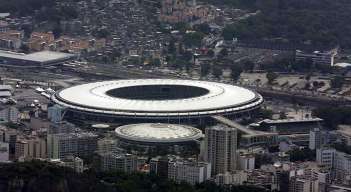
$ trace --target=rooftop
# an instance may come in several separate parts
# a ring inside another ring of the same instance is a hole
[[[75,55],[71,54],[65,53],[60,52],[46,51],[37,52],[29,54],[19,53],[7,51],[0,50],[0,57],[8,58],[13,59],[17,59],[21,60],[37,62],[42,63],[50,62],[58,60],[66,59],[71,58]]]
[[[131,79],[129,80],[108,81],[84,84],[65,89],[56,93],[51,99],[56,103],[71,108],[86,111],[122,115],[145,116],[176,116],[199,115],[238,112],[250,109],[258,106],[263,102],[263,98],[258,94],[250,90],[240,87],[227,84],[211,82],[190,80],[160,79]]]
[[[201,130],[193,127],[182,125],[169,124],[155,123],[144,123],[142,124],[134,124],[118,127],[115,131],[118,137],[125,139],[137,141],[142,142],[160,142],[164,143],[171,142],[182,142],[195,140],[203,137]]]

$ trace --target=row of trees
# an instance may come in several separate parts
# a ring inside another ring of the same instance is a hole
[[[3,191],[27,191],[44,192],[48,191],[55,192],[81,191],[90,192],[102,191],[107,192],[184,192],[247,192],[264,191],[263,189],[250,186],[235,186],[228,188],[218,186],[212,182],[207,182],[194,186],[184,183],[179,184],[157,176],[140,173],[127,174],[113,171],[105,173],[101,172],[97,172],[92,169],[81,174],[75,173],[72,169],[60,167],[41,161],[31,161],[33,162],[17,163],[12,163],[0,164],[0,190]]]
[[[315,161],[316,155],[315,151],[313,151],[308,148],[298,149],[299,148],[289,151],[288,153],[290,156],[290,161],[294,162],[301,161]]]
[[[243,71],[249,71],[253,70],[254,67],[254,63],[253,62],[249,60],[246,60],[240,63],[234,63],[229,66],[231,71],[230,76],[233,81],[235,81],[239,80],[240,76]],[[201,65],[201,76],[203,77],[209,75],[212,70],[212,75],[216,78],[220,78],[222,75],[224,66],[220,65],[216,65],[212,64],[212,65],[208,63],[205,63]]]
[[[351,107],[343,106],[333,106],[335,107],[327,106],[321,106],[323,107],[319,107],[313,110],[313,115],[320,118],[324,119],[324,122],[327,127],[331,129],[336,129],[338,125],[343,124],[351,125]]]

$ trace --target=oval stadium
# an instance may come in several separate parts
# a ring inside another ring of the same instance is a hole
[[[187,121],[191,123],[200,122],[208,117],[216,115],[238,115],[252,111],[260,107],[263,102],[262,96],[255,92],[242,87],[226,84],[213,82],[190,80],[162,79],[136,79],[134,80],[123,80],[107,81],[84,84],[64,89],[55,93],[51,98],[54,103],[66,108],[69,118],[79,119],[83,120],[126,123],[157,122],[178,123]]]

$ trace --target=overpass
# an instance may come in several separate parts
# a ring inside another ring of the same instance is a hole
[[[212,116],[212,118],[220,123],[221,123],[230,127],[238,129],[243,134],[241,137],[240,145],[243,147],[248,147],[258,145],[263,145],[272,144],[276,143],[278,134],[276,133],[259,131],[253,130],[246,127],[242,125],[223,116],[217,115],[216,116]]]

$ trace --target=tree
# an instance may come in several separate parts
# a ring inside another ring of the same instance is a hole
[[[175,44],[176,40],[175,39],[171,39],[168,46],[168,53],[172,54],[173,55],[177,54],[176,53],[176,48]]]
[[[279,114],[279,119],[287,119],[287,116],[285,112],[281,111]]]
[[[29,53],[30,49],[28,46],[29,45],[24,44],[23,43],[20,47],[21,52],[26,53],[26,54]]]
[[[221,75],[222,77],[223,72],[222,68],[219,66],[214,66],[212,70],[212,73],[215,78],[219,79],[220,77]]]
[[[180,31],[181,33],[185,33],[189,28],[190,30],[190,28],[189,24],[188,24],[184,22],[178,22],[180,23],[176,23],[174,26],[174,29]]]
[[[324,120],[324,123],[327,128],[332,129],[336,129],[339,124],[344,124],[351,125],[351,107],[343,106],[338,107],[336,106],[333,107],[329,106],[322,106],[317,108],[312,111],[312,115],[320,118]]]
[[[202,40],[204,36],[202,33],[198,32],[189,32],[191,33],[186,33],[184,36],[184,44],[189,47],[200,47],[202,42]]]
[[[207,56],[212,57],[214,57],[215,54],[213,50],[209,50],[207,53]]]
[[[112,52],[112,57],[118,57],[118,58],[122,55],[120,51],[116,49],[113,49]]]
[[[255,168],[258,169],[262,166],[261,165],[269,164],[273,164],[273,160],[271,156],[267,154],[256,154],[255,157]]]
[[[210,72],[210,68],[211,68],[210,64],[206,63],[202,64],[201,65],[201,77],[203,77],[207,76]]]
[[[258,117],[265,119],[272,119],[273,113],[273,111],[269,109],[262,109],[262,107],[259,111]]]
[[[242,72],[243,71],[241,66],[239,65],[233,64],[230,69],[231,69],[231,78],[233,81],[237,81],[239,79]]]
[[[249,60],[245,60],[241,65],[244,71],[252,71],[254,69],[255,63],[253,61]]]
[[[56,39],[60,37],[62,33],[62,29],[60,25],[59,24],[55,25],[55,26],[52,31],[53,34],[55,38]]]
[[[209,34],[211,31],[211,30],[210,26],[206,23],[201,23],[203,24],[195,25],[194,27],[196,30],[205,34]]]
[[[228,56],[228,50],[225,48],[221,49],[221,51],[219,53],[219,54],[221,57],[225,57]]]
[[[160,59],[156,58],[154,60],[153,58],[150,64],[153,66],[157,66],[157,67],[161,65],[161,63]]]
[[[101,38],[106,38],[111,35],[110,31],[106,28],[103,28],[99,29],[95,29],[92,34],[93,34],[94,37]]]
[[[33,31],[33,27],[32,26],[28,24],[24,24],[22,27],[22,29],[24,32],[24,36],[25,38],[29,38],[31,35]]]
[[[271,84],[275,81],[278,76],[278,74],[273,72],[268,72],[266,75],[266,77],[268,81],[269,84]]]
[[[314,161],[315,159],[315,151],[313,151],[308,148],[305,148],[301,149],[295,149],[291,151],[288,152],[288,153],[290,156],[290,161],[294,162],[299,161]]]
[[[185,51],[182,56],[184,60],[191,61],[189,60],[193,59],[193,53],[190,51]]]
[[[340,76],[334,76],[333,79],[331,79],[330,83],[332,88],[341,88],[343,86],[344,82],[344,77]]]

